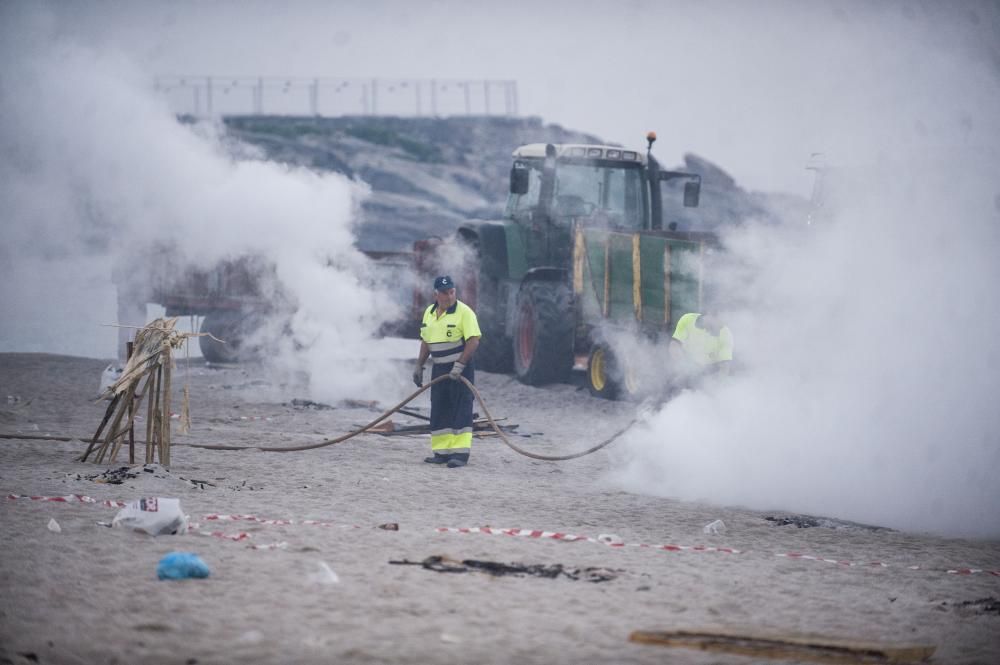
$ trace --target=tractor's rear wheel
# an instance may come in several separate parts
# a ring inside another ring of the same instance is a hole
[[[607,346],[603,344],[595,344],[589,356],[587,375],[588,388],[591,394],[597,397],[613,400],[621,398],[630,398],[636,396],[639,390],[639,383],[637,373],[635,368],[624,362]]]
[[[572,295],[567,285],[560,282],[536,281],[523,285],[517,297],[514,325],[513,348],[514,369],[519,381],[531,385],[539,385],[567,380],[572,369],[573,359],[573,324]]]

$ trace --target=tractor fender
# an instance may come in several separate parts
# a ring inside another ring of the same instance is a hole
[[[506,228],[503,223],[495,222],[469,222],[459,227],[456,234],[464,241],[477,249],[479,257],[479,271],[482,276],[498,280],[507,279],[510,273],[509,267],[506,232]]]
[[[480,221],[470,221],[457,228],[456,236],[459,241],[473,250],[476,262],[466,267],[470,274],[461,275],[462,281],[473,285],[476,292],[474,299],[477,313],[488,321],[502,322],[506,316],[506,290],[503,286],[509,278],[508,253],[507,248],[506,229],[503,223]]]

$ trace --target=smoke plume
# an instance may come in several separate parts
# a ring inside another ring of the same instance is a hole
[[[0,167],[0,195],[5,219],[2,270],[3,322],[0,326],[0,348],[108,357],[114,355],[116,331],[100,326],[117,321],[112,275],[137,293],[148,291],[145,253],[153,246],[185,258],[184,267],[210,267],[220,260],[250,255],[274,266],[275,278],[295,312],[290,324],[276,323],[289,341],[273,361],[286,371],[312,371],[315,396],[326,399],[370,394],[393,370],[363,362],[363,350],[383,321],[398,314],[391,300],[374,288],[368,260],[354,248],[352,226],[366,187],[336,174],[323,174],[254,159],[245,149],[230,144],[216,126],[180,124],[152,89],[152,79],[112,46],[96,48],[62,33],[46,8],[26,5],[4,10],[0,106],[4,118],[0,146],[5,157]]]
[[[952,34],[972,33],[963,45],[913,39],[921,30],[893,30],[892,21],[881,21],[879,46],[863,41],[842,46],[840,68],[853,73],[834,114],[829,115],[825,151],[828,164],[823,208],[808,227],[796,219],[781,227],[751,225],[729,234],[714,278],[727,298],[726,317],[735,336],[738,370],[731,379],[673,398],[627,439],[629,461],[615,475],[624,487],[685,499],[766,510],[795,511],[905,529],[953,535],[997,537],[1000,533],[1000,414],[995,405],[1000,389],[1000,272],[996,260],[1000,250],[1000,71],[987,52],[966,53],[983,26],[960,15],[943,30]]]

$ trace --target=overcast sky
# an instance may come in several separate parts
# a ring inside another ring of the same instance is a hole
[[[151,76],[161,74],[506,79],[517,80],[521,113],[639,147],[647,130],[659,132],[658,155],[675,164],[685,152],[695,152],[719,163],[748,188],[808,194],[812,178],[803,168],[811,152],[824,152],[843,162],[871,160],[854,152],[892,150],[892,142],[913,134],[986,129],[1000,113],[994,104],[1000,84],[1000,11],[996,2],[950,2],[825,0],[602,2],[523,1],[489,2],[368,0],[357,2],[255,2],[90,2],[56,6],[63,34],[122,51]],[[851,145],[857,133],[893,135],[885,146]],[[982,70],[980,77],[954,77],[952,71]],[[970,80],[991,81],[992,90],[966,86]]]

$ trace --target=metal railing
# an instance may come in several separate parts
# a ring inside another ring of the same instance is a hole
[[[516,80],[430,79],[372,79],[323,77],[173,76],[157,76],[154,81],[156,90],[166,96],[174,112],[197,116],[274,114],[279,115],[325,116],[362,115],[437,116],[452,115],[518,115],[518,96]]]

